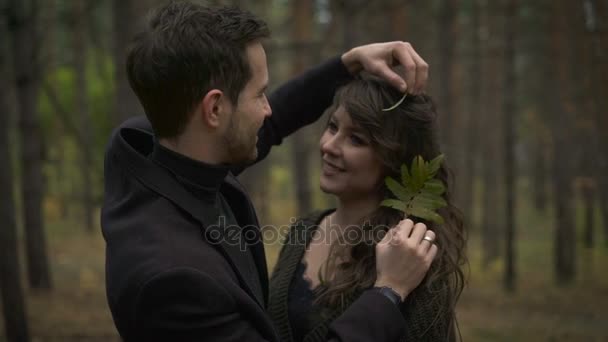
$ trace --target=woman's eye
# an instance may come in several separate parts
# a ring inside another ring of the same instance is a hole
[[[337,125],[333,122],[330,121],[327,126],[327,129],[331,132],[336,132],[337,130]]]
[[[366,145],[366,141],[362,138],[356,135],[351,135],[351,140],[353,144],[359,146]]]

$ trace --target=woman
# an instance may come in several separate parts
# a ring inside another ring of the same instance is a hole
[[[373,286],[375,279],[375,246],[385,231],[403,219],[403,214],[397,210],[379,205],[383,199],[392,197],[384,183],[386,177],[400,178],[400,168],[405,163],[410,166],[414,157],[420,155],[428,161],[440,154],[438,141],[437,116],[429,96],[408,96],[399,104],[402,94],[389,85],[374,79],[358,79],[339,89],[328,112],[332,114],[320,141],[322,164],[320,186],[323,191],[335,195],[338,201],[337,207],[307,216],[292,226],[281,252],[271,279],[269,311],[275,322],[282,341],[320,341],[328,333],[328,324],[356,299],[362,291]],[[448,205],[438,211],[446,223],[440,225],[414,218],[414,222],[422,222],[437,235],[433,241],[438,247],[438,253],[425,279],[399,306],[406,322],[406,341],[442,341],[455,340],[455,305],[463,287],[463,272],[465,239],[462,219],[458,211],[451,203],[447,167],[444,162],[436,176],[446,184],[447,191],[443,196]]]

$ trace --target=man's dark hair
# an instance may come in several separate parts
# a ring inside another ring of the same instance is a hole
[[[130,84],[141,103],[157,137],[162,138],[172,138],[182,133],[195,107],[207,92],[213,89],[219,89],[225,92],[232,103],[237,103],[239,94],[251,77],[251,71],[246,53],[246,45],[270,36],[267,24],[249,12],[233,7],[208,7],[186,1],[170,3],[158,9],[151,17],[145,29],[134,38],[127,55],[127,73]]]

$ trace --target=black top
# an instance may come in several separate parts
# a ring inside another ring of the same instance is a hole
[[[307,266],[305,262],[300,262],[296,269],[293,282],[290,286],[288,300],[289,320],[293,334],[293,340],[297,342],[301,342],[309,331],[312,324],[310,315],[313,310],[314,293],[311,287],[311,282],[307,279],[304,276]]]
[[[213,165],[195,160],[175,152],[161,145],[155,140],[154,147],[150,159],[170,171],[184,187],[203,203],[210,204],[220,213],[220,224],[232,231],[239,232],[239,245],[252,261],[253,257],[250,246],[254,245],[259,241],[260,237],[255,228],[251,225],[241,227],[225,197],[220,191],[221,186],[230,171],[230,165]],[[262,292],[260,279],[255,275],[259,274],[255,263],[251,262],[246,264],[249,268],[247,281],[253,286],[255,291]]]
[[[313,213],[302,218],[292,226],[281,250],[271,278],[270,287],[270,298],[268,310],[276,325],[281,341],[308,342],[323,341],[332,322],[341,315],[343,311],[324,308],[311,305],[314,299],[311,292],[306,291],[307,282],[303,277],[304,267],[302,262],[305,251],[322,219],[334,210],[331,209]],[[399,307],[403,320],[404,335],[394,341],[425,341],[442,342],[455,340],[453,321],[453,313],[445,310],[448,304],[448,294],[443,279],[432,283],[428,286],[421,285],[413,291]],[[363,291],[350,296],[345,296],[343,302],[345,311],[369,291]],[[367,320],[382,319],[382,313],[371,311],[365,316]]]
[[[231,168],[227,165],[213,165],[198,161],[173,151],[161,145],[155,139],[152,152],[149,156],[151,160],[155,162],[172,173],[176,178],[187,190],[195,195],[200,200],[206,203],[212,203],[217,205],[218,196],[220,187]]]

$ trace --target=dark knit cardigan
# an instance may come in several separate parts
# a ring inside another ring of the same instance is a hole
[[[269,314],[274,321],[281,341],[292,342],[293,338],[288,315],[288,300],[290,284],[294,280],[296,269],[303,257],[306,248],[310,242],[314,232],[324,217],[334,211],[331,209],[311,214],[300,219],[292,225],[281,250],[270,280],[270,296],[268,308]],[[406,322],[404,341],[455,341],[453,318],[453,312],[446,312],[448,294],[445,286],[436,284],[428,286],[423,285],[414,290],[400,307]],[[330,310],[324,318],[319,320],[310,329],[304,340],[305,342],[324,341],[329,329],[329,324],[343,312],[339,310]],[[344,298],[345,308],[355,301],[361,293],[357,293],[348,298]]]

